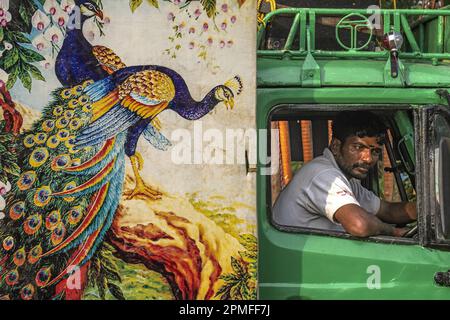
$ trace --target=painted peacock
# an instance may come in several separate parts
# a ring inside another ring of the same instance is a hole
[[[80,25],[72,24],[68,24],[66,31],[66,37],[56,59],[55,70],[56,75],[61,84],[65,86],[71,87],[88,80],[98,81],[105,78],[115,72],[126,67],[121,58],[114,53],[111,49],[104,46],[92,46],[83,35],[83,27],[85,22],[90,19],[103,19],[104,15],[100,7],[94,2],[90,0],[75,0],[75,4],[69,16],[80,15]],[[133,169],[136,179],[136,190],[127,193],[129,198],[140,195],[156,199],[160,198],[161,193],[144,184],[138,173],[140,167],[136,159],[141,159],[140,155],[136,152],[136,157],[133,157]],[[157,117],[153,117],[151,121],[154,127],[155,133],[161,129],[161,125]],[[151,139],[153,145],[159,149],[166,148],[168,144],[159,143],[155,140]],[[76,21],[76,17],[72,20]]]
[[[154,196],[153,191],[145,185],[138,172],[142,165],[142,159],[136,152],[137,141],[142,136],[151,143],[163,149],[170,143],[150,122],[162,111],[169,109],[190,120],[201,119],[222,101],[228,107],[233,107],[235,95],[242,91],[242,82],[237,76],[223,85],[216,86],[200,101],[194,101],[182,76],[170,69],[160,66],[125,67],[99,81],[88,80],[78,85],[57,90],[53,94],[52,102],[44,108],[41,119],[34,124],[32,130],[21,135],[16,149],[22,170],[7,197],[6,216],[0,225],[0,296],[12,299],[63,299],[66,291],[65,280],[76,267],[87,264],[101,244],[114,219],[121,197],[124,180],[126,155],[130,158],[137,181],[131,196],[141,195]]]

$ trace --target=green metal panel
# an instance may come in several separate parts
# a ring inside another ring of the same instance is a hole
[[[315,59],[320,69],[322,86],[373,86],[382,87],[391,86],[399,86],[385,80],[385,71],[386,61],[376,60],[359,60]],[[259,58],[257,62],[257,77],[258,87],[280,87],[284,86],[289,87],[301,87],[302,83],[299,77],[303,64],[303,60],[297,59],[285,59]],[[450,87],[450,65],[446,65],[434,66],[428,63],[419,63],[403,62],[405,68],[404,75],[405,82],[403,86],[410,87]],[[393,81],[400,81],[394,78]]]

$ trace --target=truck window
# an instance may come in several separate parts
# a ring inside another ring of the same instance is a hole
[[[328,111],[318,112],[301,111],[297,112],[291,110],[278,109],[272,116],[270,125],[272,129],[278,130],[279,135],[272,135],[271,148],[278,148],[270,153],[279,155],[278,159],[272,159],[272,170],[273,174],[270,178],[271,203],[272,209],[281,192],[285,189],[302,167],[314,159],[324,154],[324,150],[328,147],[332,138],[332,130],[333,120],[337,113]],[[377,165],[370,169],[365,179],[361,180],[361,185],[375,194],[380,199],[391,202],[414,201],[416,197],[414,177],[407,173],[407,167],[403,162],[405,155],[399,155],[404,151],[399,147],[405,138],[397,127],[393,111],[383,111],[378,114],[387,127],[386,141],[382,148]],[[273,221],[276,226],[279,222],[273,214]],[[297,225],[293,226],[285,225],[289,227],[297,227]]]
[[[450,239],[450,162],[450,128],[448,120],[443,114],[437,114],[435,117],[434,127],[435,135],[435,148],[436,170],[437,173],[435,189],[436,187],[436,200],[438,204],[437,210],[440,212],[440,221],[441,229],[440,231],[445,239]]]

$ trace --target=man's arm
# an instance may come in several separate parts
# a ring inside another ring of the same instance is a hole
[[[416,202],[404,202],[394,203],[383,201],[381,201],[380,208],[376,215],[379,219],[387,223],[399,224],[403,224],[412,222],[417,220]]]
[[[403,236],[409,229],[407,228],[396,228],[393,226],[385,223],[375,216],[366,212],[363,208],[355,204],[348,204],[339,208],[334,215],[335,220],[339,222],[347,232],[354,236],[361,237],[366,237],[380,235],[385,235],[399,237]]]

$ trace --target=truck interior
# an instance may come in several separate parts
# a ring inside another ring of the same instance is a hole
[[[366,179],[362,180],[362,185],[373,192],[382,199],[389,202],[412,201],[416,200],[414,157],[414,130],[405,135],[408,126],[413,127],[413,111],[407,106],[395,106],[395,112],[391,106],[377,106],[375,110],[369,106],[354,106],[346,108],[342,106],[309,106],[303,106],[287,105],[276,108],[271,114],[269,127],[279,133],[270,137],[271,155],[280,155],[272,158],[272,175],[267,179],[269,194],[267,198],[270,206],[274,204],[279,194],[301,167],[314,158],[321,155],[332,139],[332,129],[333,119],[340,110],[364,110],[371,111],[379,116],[388,128],[383,153],[378,165],[371,169]],[[279,229],[301,233],[301,229],[278,225],[271,219],[272,223]],[[415,232],[406,237],[414,239]]]

